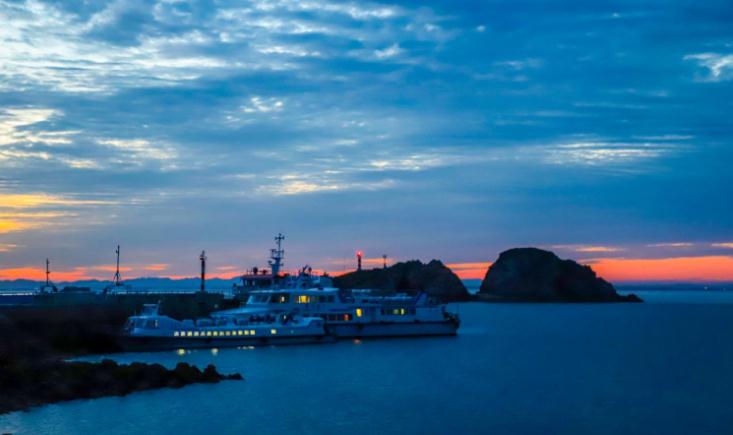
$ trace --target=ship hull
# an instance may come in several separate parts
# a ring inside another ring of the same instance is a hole
[[[443,322],[386,322],[364,323],[340,324],[328,324],[329,331],[337,338],[401,337],[428,336],[451,336],[456,335],[459,325],[451,321],[445,321]]]
[[[328,343],[334,341],[332,336],[320,334],[320,335],[277,336],[255,337],[220,338],[192,338],[170,337],[140,336],[123,336],[120,341],[124,351],[151,351],[185,349],[216,348],[226,348],[231,347],[254,346],[284,345]]]

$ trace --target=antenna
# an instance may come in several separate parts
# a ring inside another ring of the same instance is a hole
[[[383,269],[387,269],[387,255],[385,254],[382,255],[383,261]]]
[[[50,279],[50,261],[47,257],[46,260],[46,267],[45,274],[46,278],[45,281],[45,285],[40,288],[40,293],[44,293],[49,290],[55,292],[57,291],[57,288],[53,284]]]
[[[275,279],[278,275],[281,269],[284,265],[284,251],[282,248],[282,242],[285,238],[281,233],[277,233],[279,234],[273,239],[276,241],[276,248],[271,250],[271,260],[267,261],[272,270],[272,274]]]
[[[114,286],[119,286],[121,285],[120,264],[120,247],[118,244],[115,252],[116,254],[116,272],[114,276],[113,281]]]
[[[201,292],[205,292],[205,280],[206,266],[206,262],[207,258],[204,251],[203,250],[199,258],[201,262],[201,279],[200,290]]]
[[[46,277],[46,282],[45,286],[48,287],[49,287],[50,279],[50,269],[49,271],[50,262],[48,258],[46,260],[46,273],[45,271]]]
[[[363,254],[362,251],[357,251],[356,255],[357,257],[357,271],[361,271],[362,269],[362,258]]]

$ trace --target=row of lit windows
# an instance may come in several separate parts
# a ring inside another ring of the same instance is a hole
[[[352,315],[347,313],[345,314],[317,314],[313,315],[316,317],[320,317],[324,320],[329,321],[351,321],[353,317],[352,316]]]
[[[229,330],[225,331],[174,331],[174,337],[212,337],[235,336],[252,336],[256,335],[256,330]],[[277,330],[273,328],[270,331],[271,335],[277,335]]]
[[[394,308],[390,309],[383,309],[381,310],[381,314],[386,315],[404,315],[409,314],[414,315],[417,311],[413,308],[409,309],[401,308]]]
[[[301,304],[306,303],[317,303],[315,302],[324,303],[332,303],[335,301],[335,297],[333,295],[327,296],[319,296],[301,295],[297,295],[296,302]]]

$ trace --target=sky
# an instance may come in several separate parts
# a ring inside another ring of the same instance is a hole
[[[336,274],[354,268],[354,251],[363,250],[369,265],[412,259],[441,259],[463,277],[481,277],[502,250],[519,246],[538,246],[590,265],[609,280],[733,281],[733,121],[733,4],[729,1],[447,1],[389,3],[293,0],[251,1],[0,1],[0,279],[41,278],[46,256],[51,259],[55,279],[112,278],[115,245],[122,245],[123,276],[194,276],[201,250],[206,250],[212,275],[233,276],[252,266],[263,267],[275,233],[284,232],[287,269],[310,265]]]

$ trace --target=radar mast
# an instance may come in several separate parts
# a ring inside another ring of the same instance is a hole
[[[271,258],[268,263],[272,271],[273,279],[277,279],[277,277],[281,269],[284,265],[284,251],[282,248],[282,241],[286,238],[279,232],[275,239],[277,246],[275,249],[271,249]]]

